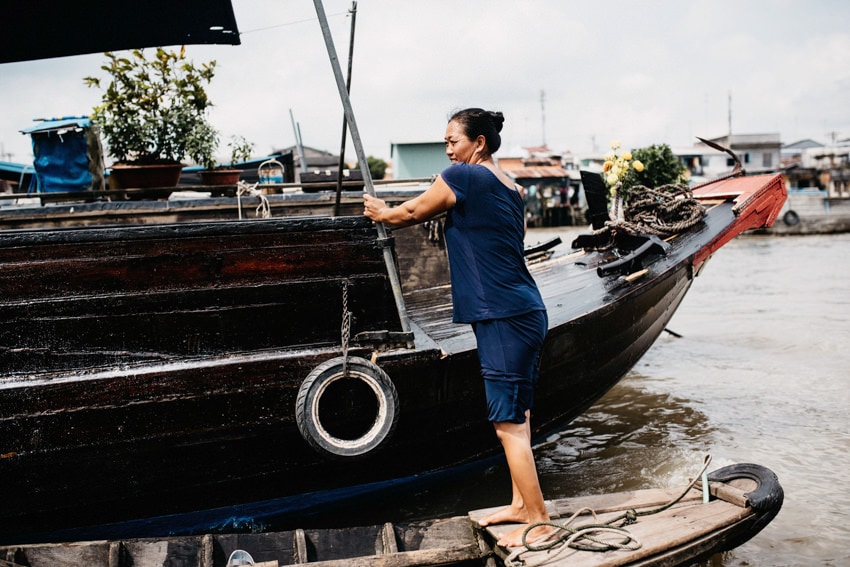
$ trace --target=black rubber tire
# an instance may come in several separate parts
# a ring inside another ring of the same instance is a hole
[[[759,511],[768,510],[781,507],[784,497],[784,492],[774,472],[765,467],[751,463],[740,463],[724,467],[712,472],[708,476],[710,481],[721,482],[728,482],[738,478],[752,479],[757,485],[756,489],[745,494],[752,508]]]
[[[769,469],[760,465],[749,463],[739,463],[719,469],[708,474],[709,481],[718,482],[727,482],[740,478],[750,479],[756,482],[757,486],[754,490],[745,494],[750,506],[756,513],[748,530],[737,537],[730,538],[725,544],[725,549],[732,549],[746,542],[768,525],[779,512],[784,500],[784,492],[775,473]]]
[[[793,226],[797,225],[800,221],[799,216],[795,211],[789,209],[783,216],[783,222],[788,226]]]
[[[381,368],[369,361],[358,357],[348,357],[348,376],[343,375],[343,358],[339,357],[323,362],[311,372],[300,386],[296,400],[295,416],[297,425],[302,436],[311,447],[327,456],[347,458],[359,457],[375,451],[390,437],[396,426],[399,414],[399,402],[397,390],[391,379]],[[357,379],[366,384],[374,393],[376,401],[376,414],[370,428],[362,435],[354,439],[342,439],[331,434],[322,423],[319,413],[319,401],[329,385],[342,378]]]

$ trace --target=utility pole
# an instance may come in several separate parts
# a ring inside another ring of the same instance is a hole
[[[731,147],[732,139],[732,100],[731,91],[729,91],[728,96],[728,141],[729,147]]]
[[[347,120],[343,115],[342,126],[342,131],[340,151],[338,165],[336,195],[334,210],[334,216],[339,216],[341,207],[341,196],[343,179],[343,171],[345,164],[345,152],[347,136]],[[357,9],[357,2],[353,1],[352,6],[349,12],[351,16],[349,48],[346,84],[346,91],[350,94],[353,61],[354,39]],[[360,169],[368,168],[368,164],[359,164]]]
[[[546,147],[545,117],[545,91],[541,89],[540,93],[541,115],[542,139],[542,146]]]

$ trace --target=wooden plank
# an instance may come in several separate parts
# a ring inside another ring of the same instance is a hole
[[[460,548],[449,548],[427,549],[372,556],[313,562],[309,563],[310,567],[418,567],[452,565],[460,562],[481,559],[481,553],[476,544]]]
[[[294,543],[295,555],[294,562],[297,564],[303,564],[308,562],[308,553],[305,533],[303,529],[296,529],[294,535]]]
[[[647,508],[661,506],[671,501],[682,493],[683,487],[678,488],[648,489],[610,494],[601,494],[546,501],[547,510],[553,519],[568,517],[583,508],[589,508],[600,514],[637,508]],[[505,506],[499,506],[469,512],[469,517],[475,524],[483,517]],[[681,501],[684,502],[702,500],[702,492],[692,488]]]
[[[22,546],[13,555],[13,562],[32,567],[77,567],[82,565],[95,566],[109,566],[110,545],[106,542],[100,542],[96,544],[59,544],[34,547]]]
[[[381,553],[386,554],[399,552],[396,540],[394,527],[393,524],[388,522],[384,524],[381,533],[382,548]]]

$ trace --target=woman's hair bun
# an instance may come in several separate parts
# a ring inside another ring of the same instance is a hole
[[[502,112],[498,111],[489,111],[488,113],[490,117],[494,124],[495,128],[497,132],[501,132],[504,122],[504,116]]]

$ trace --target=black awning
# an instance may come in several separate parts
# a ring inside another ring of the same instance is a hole
[[[114,0],[16,0],[5,2],[2,11],[4,24],[0,39],[0,63],[31,60],[139,48],[194,44],[240,44],[239,33],[230,0],[138,0],[134,2]]]

